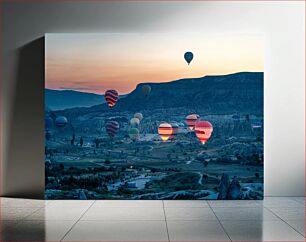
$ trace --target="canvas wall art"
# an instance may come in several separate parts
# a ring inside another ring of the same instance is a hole
[[[264,45],[262,36],[247,34],[170,34],[46,34],[45,41],[45,199],[52,199],[216,199],[263,199],[264,137],[263,88],[264,80],[263,67]]]

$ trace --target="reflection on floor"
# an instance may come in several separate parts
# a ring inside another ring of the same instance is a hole
[[[4,240],[59,241],[196,241],[305,241],[305,197],[266,197],[264,201],[136,201],[50,201],[1,198],[0,242]]]

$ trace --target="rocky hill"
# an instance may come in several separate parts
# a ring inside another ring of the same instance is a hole
[[[198,78],[183,79],[164,83],[142,83],[137,85],[136,89],[125,97],[118,100],[114,110],[119,111],[129,111],[133,112],[145,110],[165,109],[172,108],[182,108],[186,109],[204,111],[209,114],[221,114],[244,113],[249,113],[263,115],[263,72],[242,72],[228,75],[210,76],[206,76]],[[102,104],[87,108],[80,108],[72,110],[66,110],[68,113],[73,112],[83,113],[99,112],[109,110],[106,104]],[[142,92],[142,85],[149,84],[152,90],[149,96],[145,97]]]

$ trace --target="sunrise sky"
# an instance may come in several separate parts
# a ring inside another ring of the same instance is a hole
[[[108,89],[116,89],[121,95],[133,91],[138,83],[151,82],[165,82],[185,78],[227,74],[244,71],[264,71],[264,41],[261,35],[230,34],[225,35],[173,34],[46,34],[46,79],[45,86],[50,89],[65,90],[72,90],[102,94]],[[194,58],[189,67],[182,56],[186,51],[193,52]]]

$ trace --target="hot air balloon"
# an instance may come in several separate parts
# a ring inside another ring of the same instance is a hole
[[[118,92],[115,90],[107,90],[105,93],[105,99],[109,107],[112,108],[114,106],[115,106],[116,103],[118,99]]]
[[[158,128],[158,132],[160,136],[163,141],[167,141],[172,135],[173,133],[173,129],[171,124],[167,123],[164,123],[160,124]]]
[[[119,127],[119,123],[115,121],[108,121],[106,124],[106,131],[111,138],[112,138],[118,133]]]
[[[184,54],[184,58],[188,64],[189,65],[193,58],[193,53],[191,52],[187,52]]]
[[[150,93],[151,91],[151,86],[149,85],[143,85],[142,90],[142,91],[146,98]]]
[[[139,135],[140,133],[138,129],[136,128],[131,128],[129,131],[129,136],[133,141],[134,139],[134,141],[139,139]]]
[[[188,115],[185,120],[185,122],[188,126],[188,128],[192,131],[194,128],[196,124],[197,123],[200,116],[197,114],[190,114],[192,115]]]
[[[205,144],[208,139],[210,138],[213,131],[213,127],[211,123],[207,121],[200,121],[196,123],[195,127],[195,131],[196,135],[202,144]]]
[[[143,117],[142,113],[135,113],[134,116],[134,118],[138,118],[140,122],[143,118]]]
[[[57,117],[55,121],[55,125],[58,127],[64,127],[66,126],[68,122],[67,118],[63,116],[58,116],[60,117]]]
[[[172,127],[172,134],[170,138],[173,139],[175,138],[178,132],[179,127],[178,124],[174,123],[170,123],[170,124]]]
[[[48,130],[51,128],[52,128],[53,124],[53,119],[49,116],[45,118],[45,129]]]
[[[130,121],[131,126],[138,126],[140,124],[140,120],[137,118],[132,118]]]

